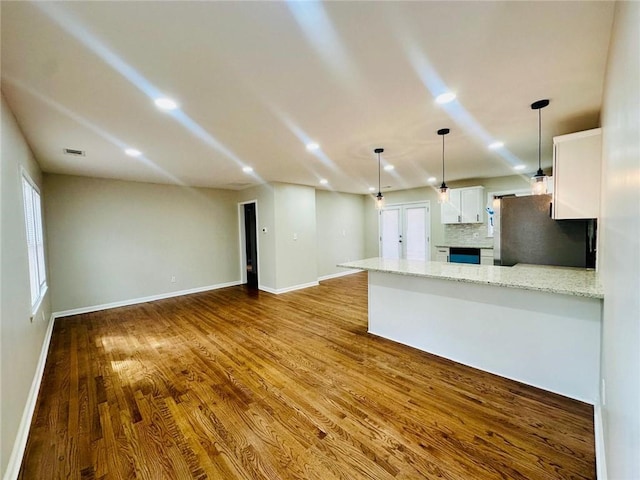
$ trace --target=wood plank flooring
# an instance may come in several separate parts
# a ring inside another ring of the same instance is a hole
[[[235,287],[57,320],[20,477],[24,479],[339,479],[595,479],[592,406],[500,378],[367,334],[367,276],[363,273],[323,282],[320,286],[278,296]]]

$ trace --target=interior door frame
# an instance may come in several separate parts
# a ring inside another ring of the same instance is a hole
[[[427,229],[426,233],[427,241],[425,261],[431,261],[431,252],[432,248],[431,241],[431,204],[430,200],[422,200],[416,201],[390,204],[386,205],[383,209],[378,212],[378,256],[382,257],[382,211],[388,208],[400,208],[401,211],[400,218],[401,231],[404,236],[406,229],[404,223],[404,207],[409,206],[414,206],[423,204],[426,205],[428,213]],[[403,244],[400,258],[403,258],[404,250],[404,237],[403,239]]]
[[[244,206],[248,204],[255,204],[256,229],[256,250],[258,269],[257,267],[258,289],[260,285],[260,274],[261,270],[260,265],[260,244],[258,232],[259,219],[258,216],[258,199],[253,199],[248,201],[238,202],[238,219],[239,239],[240,261],[240,283],[244,285],[247,281],[246,263],[247,259],[246,250],[246,236],[245,225]]]

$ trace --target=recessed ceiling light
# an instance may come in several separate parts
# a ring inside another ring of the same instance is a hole
[[[178,104],[173,99],[166,97],[162,98],[158,98],[154,100],[155,105],[160,109],[163,110],[169,111],[174,110],[178,108]]]
[[[526,165],[524,165],[520,164],[522,165],[517,165],[513,167],[514,169],[515,170],[519,170],[517,171],[524,170],[526,167]]]
[[[456,94],[452,92],[446,92],[437,96],[435,100],[437,104],[444,104],[448,103],[452,101],[456,98]]]
[[[128,148],[124,150],[125,154],[132,157],[138,157],[143,154],[139,150],[132,148]]]
[[[488,148],[493,150],[501,148],[504,146],[504,143],[500,141],[496,141],[488,145]]]
[[[319,183],[323,185],[324,185],[328,184],[328,180],[326,179],[321,179]]]
[[[436,177],[430,177],[426,180],[430,183],[435,183],[437,181]]]
[[[374,192],[375,191],[375,187],[369,187],[368,189],[370,192]]]
[[[243,172],[246,173],[251,173],[253,172],[253,168],[249,166],[246,166],[242,168]]]
[[[385,171],[390,171],[394,170],[394,166],[392,165],[386,165],[384,168]]]
[[[312,151],[318,150],[320,148],[319,144],[311,142],[313,143],[307,143],[306,148],[307,150]]]

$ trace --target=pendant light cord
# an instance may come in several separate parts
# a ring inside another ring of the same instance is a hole
[[[380,164],[380,153],[378,153],[378,166],[379,186],[379,190],[378,194],[382,193],[381,192],[381,176],[380,169],[381,171]]]
[[[442,179],[443,185],[445,182],[445,167],[444,156],[445,152],[444,135],[442,135],[442,170],[443,176],[442,174]]]
[[[541,169],[541,109],[538,109],[539,125],[539,133],[538,144],[538,148],[539,172]]]

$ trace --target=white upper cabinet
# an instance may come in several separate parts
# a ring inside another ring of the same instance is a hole
[[[441,223],[445,224],[460,223],[461,217],[461,195],[459,189],[449,189],[449,201],[441,204]]]
[[[441,204],[441,223],[446,224],[473,223],[483,223],[483,197],[484,187],[479,186],[454,189],[450,189],[450,197],[449,202]]]
[[[554,137],[554,152],[553,167],[554,187],[552,217],[556,219],[575,219],[598,218],[600,206],[601,160],[602,145],[601,128]]]

